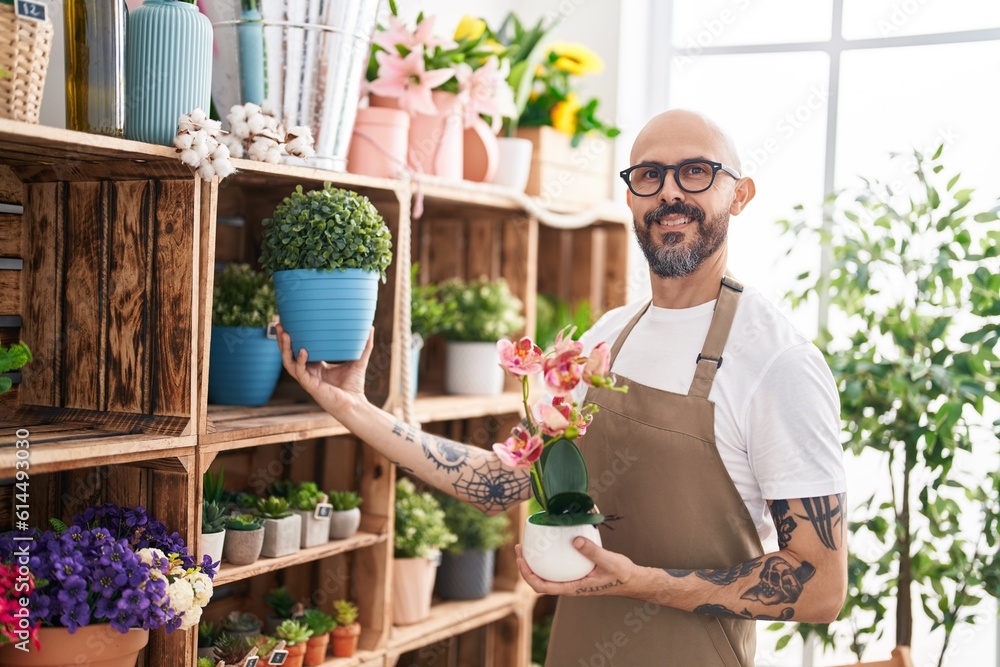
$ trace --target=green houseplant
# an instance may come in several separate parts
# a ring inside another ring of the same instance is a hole
[[[17,371],[33,359],[29,348],[24,342],[12,343],[7,349],[0,344],[0,394],[5,393],[11,389],[15,381],[20,381],[20,375]]]
[[[998,213],[1000,206],[972,211],[973,191],[959,187],[959,175],[947,172],[941,158],[943,145],[930,158],[918,152],[909,157],[908,176],[903,184],[863,179],[860,185],[828,202],[828,216],[821,226],[782,220],[783,228],[799,237],[810,233],[833,249],[829,275],[803,274],[789,297],[794,305],[819,295],[830,303],[831,320],[839,325],[821,333],[820,343],[839,387],[846,449],[881,469],[886,492],[864,498],[850,509],[850,529],[858,542],[869,545],[867,553],[851,554],[848,598],[840,619],[829,626],[798,625],[792,632],[817,635],[825,645],[846,642],[860,660],[870,639],[882,635],[887,609],[885,594],[895,595],[896,645],[910,646],[923,640],[913,636],[913,607],[915,600],[943,638],[937,664],[944,665],[955,630],[976,620],[975,611],[986,595],[1000,596],[1000,558],[997,553],[1000,512],[1000,475],[995,468],[1000,424],[984,416],[996,410],[1000,297]]]
[[[211,659],[215,655],[214,651],[215,643],[221,632],[221,628],[215,624],[207,621],[201,621],[198,626],[198,654],[199,658],[204,657]]]
[[[291,335],[294,354],[306,348],[312,361],[346,361],[359,359],[365,347],[374,316],[379,278],[384,281],[392,257],[390,231],[369,198],[325,183],[324,188],[305,192],[300,185],[276,207],[272,215],[263,222],[261,266],[273,273],[282,327]]]
[[[419,492],[409,478],[401,478],[396,485],[394,550],[393,621],[397,626],[418,622],[429,615],[434,583],[441,550],[455,543],[456,537],[447,528],[444,513],[435,497],[430,492]]]
[[[419,264],[414,263],[411,268],[411,370],[410,387],[411,395],[416,396],[417,392],[421,351],[428,337],[439,332],[444,314],[444,306],[437,297],[437,285],[429,284],[423,285],[418,282]]]
[[[301,482],[294,486],[289,497],[294,512],[301,518],[301,536],[300,547],[305,548],[318,546],[329,541],[331,517],[329,512],[323,513],[317,513],[317,506],[327,502],[327,495],[319,488],[315,482]]]
[[[490,516],[469,504],[439,493],[439,501],[445,514],[446,527],[456,536],[456,541],[443,553],[436,583],[436,594],[443,599],[468,600],[483,598],[492,591],[496,549],[507,540],[508,517],[503,514]]]
[[[348,490],[343,491],[331,490],[328,494],[330,503],[334,507],[331,516],[329,538],[334,539],[345,539],[354,535],[360,526],[361,514],[359,507],[363,500],[357,492]]]
[[[221,562],[224,545],[226,530],[226,524],[229,518],[224,509],[214,502],[206,501],[202,505],[202,526],[200,539],[199,558],[209,554],[213,563]]]
[[[252,645],[252,640],[250,637],[231,634],[223,634],[217,640],[215,646],[215,658],[224,662],[226,666],[233,665],[240,665],[249,653]]]
[[[230,517],[226,524],[226,535],[224,543],[223,558],[234,565],[247,565],[256,561],[260,556],[264,538],[263,520],[253,515],[247,514],[238,514]]]
[[[248,642],[259,635],[261,627],[260,620],[253,614],[248,612],[232,611],[220,621],[220,634],[216,641],[216,649],[226,640],[235,640],[241,647],[249,647]]]
[[[285,620],[292,619],[303,610],[303,606],[292,597],[286,586],[271,588],[263,597],[265,603],[272,611],[265,618],[265,629],[269,635],[273,635],[279,625]]]
[[[256,514],[264,521],[264,540],[261,555],[265,557],[278,557],[294,553],[300,549],[301,531],[301,517],[293,512],[291,505],[286,498],[274,496],[258,499]]]
[[[271,277],[265,274],[256,272],[247,264],[228,264],[216,277],[213,299],[213,321],[209,370],[209,401],[215,404],[261,406],[270,399],[279,378],[281,369],[280,349],[275,338],[268,337],[267,328],[277,311],[275,292]]]
[[[448,341],[446,359],[445,392],[455,394],[479,394],[494,395],[503,392],[504,375],[496,362],[496,340],[512,335],[524,326],[524,319],[521,314],[523,307],[522,301],[512,293],[504,279],[492,280],[484,279],[468,282],[455,279],[439,284],[437,297],[444,306],[440,332]]]
[[[356,651],[359,637],[361,632],[361,625],[357,621],[360,609],[348,600],[337,600],[334,605],[336,627],[332,630],[333,653],[335,657],[352,657]]]
[[[302,667],[307,648],[308,641],[312,635],[312,631],[302,622],[290,619],[281,623],[278,627],[275,634],[278,639],[286,642],[286,647],[288,651],[288,656],[284,667]]]
[[[304,661],[305,667],[316,667],[324,662],[330,639],[330,633],[336,624],[334,618],[328,614],[318,609],[307,609],[302,616],[302,620],[308,628],[312,634],[308,641]]]

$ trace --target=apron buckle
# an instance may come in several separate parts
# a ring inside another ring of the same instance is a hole
[[[717,364],[717,369],[721,369],[723,358],[721,356],[717,359],[710,357],[705,356],[699,353],[697,357],[696,363],[697,363],[703,360],[713,362]]]

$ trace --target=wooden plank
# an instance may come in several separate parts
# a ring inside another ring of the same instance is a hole
[[[500,267],[500,227],[490,220],[478,219],[467,221],[467,246],[465,275],[472,277],[473,279],[483,276],[494,278],[499,275]]]
[[[470,277],[464,274],[465,264],[465,227],[460,221],[452,219],[439,219],[435,218],[432,224],[428,226],[429,250],[428,266],[426,267],[429,282],[436,283],[455,277],[466,279]]]
[[[150,232],[150,184],[146,181],[122,181],[113,183],[113,205],[109,217],[109,227],[108,332],[106,377],[107,389],[106,409],[113,411],[149,413],[151,400],[150,373],[151,362],[150,292],[152,268],[152,236]]]
[[[562,238],[567,232],[542,225],[539,230],[539,254],[537,258],[538,267],[537,272],[537,293],[553,295],[560,293],[561,285],[561,269],[564,264],[562,260],[561,250]]]
[[[18,205],[24,201],[24,194],[22,182],[14,173],[11,167],[4,165],[0,165],[0,203],[5,203]]]
[[[374,546],[365,552],[363,557],[356,559],[354,575],[354,587],[359,608],[359,620],[365,630],[361,638],[361,647],[367,650],[383,649],[389,639],[391,628],[392,564],[393,545],[391,540],[386,539],[385,543]],[[388,459],[380,455],[372,447],[365,445],[363,449],[359,492],[365,501],[362,507],[362,530],[384,535],[391,534],[394,517],[395,487],[395,468]]]
[[[593,307],[595,303],[593,299],[594,270],[593,265],[595,260],[594,235],[595,230],[591,228],[571,231],[571,258],[569,262],[569,270],[570,276],[567,294],[563,297],[574,305],[585,299]]]
[[[64,301],[61,268],[64,248],[62,210],[59,203],[66,184],[39,184],[26,187],[24,263],[22,290],[26,297],[23,317],[22,340],[28,344],[36,361],[26,366],[23,372],[21,402],[52,406],[60,404],[60,395],[62,325],[60,304]]]
[[[17,214],[10,214],[2,213],[0,216],[0,257],[22,257],[22,216]]]
[[[195,393],[195,417],[194,424],[199,434],[208,433],[208,391],[210,344],[216,252],[216,232],[223,227],[216,224],[219,189],[218,181],[214,180],[208,184],[202,183],[199,244],[200,248],[199,259],[195,266],[198,276],[196,283],[198,287],[198,314],[195,323],[196,376],[197,386]]]
[[[152,355],[152,409],[155,414],[178,415],[191,415],[193,284],[194,232],[197,180],[192,179],[184,181],[159,181],[153,204],[154,216],[154,252],[153,297],[151,325],[154,329]]]
[[[604,243],[605,255],[603,279],[604,286],[602,307],[601,311],[593,310],[593,317],[598,317],[607,311],[626,304],[628,296],[629,269],[628,259],[631,246],[629,230],[623,226],[610,226],[604,229]]]
[[[503,245],[501,264],[501,275],[507,282],[513,294],[519,297],[523,303],[525,322],[524,331],[533,334],[535,325],[535,286],[537,282],[537,262],[531,259],[537,257],[538,245],[538,222],[532,219],[517,218],[503,225],[502,239]]]
[[[100,182],[69,183],[65,211],[65,286],[62,308],[63,327],[67,334],[63,346],[63,363],[61,376],[63,405],[70,408],[97,409],[103,405],[103,374],[98,369],[104,369],[104,305],[103,292],[106,263],[102,260],[106,257],[104,239],[107,212],[102,202]]]
[[[482,626],[502,618],[513,612],[519,599],[514,593],[502,592],[495,592],[482,599],[473,601],[448,601],[433,605],[428,619],[416,624],[394,628],[389,648],[394,651],[405,652]]]
[[[389,396],[392,371],[394,342],[396,335],[397,292],[396,287],[397,263],[393,261],[388,268],[386,283],[379,283],[376,309],[374,320],[374,345],[366,373],[365,392],[369,401],[376,405],[384,405]],[[398,215],[392,215],[393,208],[389,205],[385,205],[381,207],[386,213],[385,222],[397,244],[401,228],[404,233],[408,233],[408,227],[402,226]],[[394,252],[399,250],[396,244]]]
[[[22,300],[21,296],[22,278],[22,272],[17,270],[0,270],[0,315],[20,315],[22,312]]]

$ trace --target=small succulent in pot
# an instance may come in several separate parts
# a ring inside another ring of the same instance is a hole
[[[275,496],[258,499],[257,514],[264,519],[264,536],[261,554],[266,557],[278,557],[294,553],[300,549],[301,531],[302,522],[301,517],[293,512],[290,504],[286,499]]]
[[[333,645],[333,652],[335,657],[352,657],[357,649],[358,640],[361,632],[361,627],[357,620],[359,613],[359,608],[346,599],[335,601],[334,606],[336,626],[332,631]]]
[[[215,656],[217,660],[221,660],[227,665],[238,665],[244,660],[251,649],[252,645],[252,640],[248,637],[243,635],[229,634],[223,634],[217,640],[215,646]]]
[[[256,561],[260,556],[264,538],[263,523],[261,518],[248,514],[237,514],[228,520],[226,526],[226,533],[223,552],[223,558],[234,565],[247,565]]]
[[[258,516],[264,519],[278,520],[283,519],[292,515],[292,511],[290,503],[284,498],[273,496],[258,499],[256,511]]]
[[[304,613],[301,620],[308,628],[312,634],[308,641],[307,649],[304,659],[304,666],[313,667],[320,665],[324,662],[330,639],[330,633],[336,625],[333,617],[318,609],[307,609]]]
[[[328,492],[330,505],[334,508],[330,518],[329,535],[330,539],[345,539],[355,534],[360,526],[361,514],[359,507],[363,500],[357,492],[348,490],[342,491],[332,490]]]
[[[286,642],[286,648],[288,651],[288,657],[286,665],[302,665],[308,647],[307,645],[309,640],[312,635],[312,631],[303,623],[295,620],[287,620],[277,627],[276,634],[277,638]]]
[[[220,624],[220,634],[216,641],[217,648],[224,638],[243,640],[253,638],[259,634],[261,626],[260,620],[253,614],[248,612],[233,611],[224,617]]]

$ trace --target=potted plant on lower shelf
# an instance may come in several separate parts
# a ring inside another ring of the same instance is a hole
[[[214,657],[214,651],[215,643],[221,632],[221,628],[213,623],[206,621],[201,621],[198,627],[198,648],[197,655],[200,657],[206,657],[210,658]]]
[[[363,500],[357,492],[332,490],[328,492],[329,501],[333,508],[330,520],[329,538],[335,540],[349,538],[355,534],[360,527],[361,513],[359,507]]]
[[[277,206],[271,216],[263,221],[261,266],[273,274],[282,326],[291,336],[294,356],[305,347],[311,361],[341,362],[359,359],[365,347],[374,318],[379,280],[384,281],[392,257],[390,233],[382,218],[367,197],[326,184],[322,189],[304,192],[301,185]]]
[[[293,487],[289,499],[294,512],[299,516],[301,521],[300,546],[305,549],[326,544],[329,540],[332,507],[329,503],[327,494],[320,490],[315,482],[301,482]]]
[[[233,565],[239,566],[252,564],[260,557],[264,538],[263,520],[250,514],[239,514],[230,518],[226,524],[226,533],[223,554],[223,558]]]
[[[410,392],[415,397],[417,393],[421,350],[429,337],[439,331],[444,313],[444,306],[437,297],[437,286],[432,284],[422,285],[418,282],[419,264],[413,264],[411,274],[411,363]]]
[[[209,401],[216,404],[258,406],[267,403],[276,387],[282,367],[280,352],[276,339],[268,337],[267,329],[277,310],[275,293],[271,277],[255,271],[247,264],[228,264],[215,278],[209,369]]]
[[[216,667],[218,661],[211,658],[213,657],[205,656],[199,656],[196,663],[196,667]]]
[[[305,667],[316,667],[324,662],[331,638],[330,634],[336,624],[333,617],[318,609],[306,609],[301,620],[308,628],[312,634],[308,641],[304,661]]]
[[[301,530],[301,518],[292,512],[291,506],[286,499],[274,496],[259,499],[257,507],[257,515],[264,520],[264,537],[261,555],[270,558],[285,556],[300,550]]]
[[[220,634],[219,639],[225,637],[234,638],[240,641],[251,641],[260,634],[261,626],[260,618],[249,612],[233,611],[224,617],[220,624]]]
[[[333,656],[338,657],[352,657],[356,651],[361,631],[361,625],[356,620],[359,613],[357,606],[347,600],[338,600],[334,605],[336,626],[332,631]]]
[[[10,390],[15,382],[20,382],[20,375],[17,371],[32,360],[32,356],[30,350],[26,344],[22,342],[13,344],[6,348],[0,344],[0,395]]]
[[[202,502],[202,525],[200,539],[199,556],[208,556],[214,564],[221,562],[223,553],[226,531],[225,527],[229,518],[227,513],[220,506],[213,502]]]
[[[496,362],[496,341],[517,332],[524,325],[521,300],[512,293],[504,280],[480,280],[467,283],[456,279],[438,285],[438,297],[444,306],[440,332],[448,342],[446,348],[445,391],[450,394],[496,395],[502,393],[504,384],[503,372]]]
[[[276,630],[276,637],[285,642],[288,655],[284,667],[303,667],[304,658],[306,653],[308,641],[312,635],[311,630],[302,622],[290,619],[283,622]]]
[[[418,492],[413,482],[403,477],[396,484],[393,591],[393,624],[404,625],[419,622],[429,615],[437,567],[440,561],[440,551],[455,542],[455,537],[446,527],[444,514],[436,498],[429,492]]]
[[[246,658],[250,653],[252,649],[252,640],[246,637],[234,635],[229,635],[223,634],[218,639],[215,646],[215,663],[213,663],[213,667],[220,662],[224,663],[227,667],[231,665],[242,665]]]
[[[435,592],[441,599],[460,600],[470,600],[483,598],[491,592],[493,587],[495,555],[496,549],[506,541],[509,520],[505,514],[490,516],[469,504],[443,494],[439,498],[445,517],[447,527],[458,540],[444,551],[436,582]]]
[[[286,586],[271,588],[262,598],[271,611],[265,618],[265,629],[268,635],[273,635],[280,624],[286,620],[292,619],[303,610],[303,606],[292,597]]]

